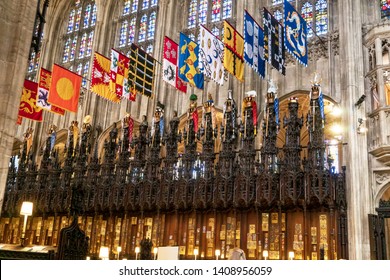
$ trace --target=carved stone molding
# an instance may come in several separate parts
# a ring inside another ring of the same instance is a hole
[[[376,59],[375,44],[371,44],[373,45],[369,46],[368,50],[369,56],[369,62],[370,70],[374,69],[376,66]]]
[[[369,77],[370,87],[371,88],[375,88],[377,84],[377,78],[375,73],[373,73],[373,75]]]
[[[362,32],[364,35],[365,36],[374,29],[378,27],[382,27],[387,26],[390,24],[390,20],[386,18],[383,18],[376,22],[371,24],[368,24],[362,27]]]
[[[390,172],[386,173],[374,173],[375,177],[375,181],[377,185],[378,186],[382,185],[385,182],[390,180]]]
[[[331,41],[331,51],[333,51],[333,56],[339,55],[339,34],[338,32],[334,32],[330,34],[329,33],[329,38]]]
[[[286,53],[285,62],[285,64],[289,66],[296,65],[296,61],[297,61],[293,56],[288,53]]]
[[[318,38],[312,38],[308,45],[309,59],[311,61],[315,61],[321,58],[328,58],[329,56],[329,52],[331,52],[331,56],[334,56],[339,55],[339,35],[338,31],[337,31],[327,35],[326,37]],[[329,47],[331,48],[329,51]]]

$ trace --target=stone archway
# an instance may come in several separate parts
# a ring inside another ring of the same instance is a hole
[[[386,260],[390,259],[390,176],[387,174],[375,174],[376,178],[376,183],[381,182],[380,187],[376,189],[377,191],[375,198],[375,208],[376,214],[369,214],[370,245],[371,253],[371,259],[382,260]]]

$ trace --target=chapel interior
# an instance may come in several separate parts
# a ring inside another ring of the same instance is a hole
[[[0,33],[0,74],[0,259],[147,259],[146,248],[156,257],[158,247],[178,247],[178,259],[227,259],[232,248],[242,248],[248,260],[268,259],[273,260],[390,260],[390,0],[289,0],[307,23],[307,66],[285,51],[284,74],[266,61],[264,78],[245,62],[242,81],[225,69],[221,83],[205,76],[202,90],[188,82],[184,92],[164,80],[164,40],[167,36],[178,44],[182,33],[197,42],[202,24],[217,38],[224,39],[224,22],[228,21],[240,35],[244,34],[244,12],[248,12],[263,29],[263,12],[265,7],[282,25],[284,0],[69,0],[17,0],[0,2]],[[98,95],[92,87],[95,53],[110,59],[113,49],[129,58],[135,45],[155,60],[151,95],[135,93],[133,101],[125,97],[116,102]],[[62,114],[42,109],[42,121],[17,116],[25,80],[39,83],[41,68],[51,71],[54,63],[81,76],[80,94],[76,111]],[[108,251],[102,258],[102,248]]]

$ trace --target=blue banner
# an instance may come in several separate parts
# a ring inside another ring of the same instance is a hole
[[[287,0],[284,0],[284,26],[285,24],[284,40],[285,46],[288,52],[296,58],[299,62],[305,66],[307,66],[308,61],[307,42],[307,26],[306,22],[302,17]]]
[[[320,92],[318,100],[320,110],[321,116],[323,120],[325,119],[324,110],[324,103],[323,96],[321,88],[320,87]]]
[[[179,78],[186,82],[187,82],[200,89],[203,89],[204,77],[199,68],[199,61],[198,57],[199,53],[199,48],[198,44],[193,41],[188,37],[182,33],[180,33],[179,56]]]
[[[265,74],[265,70],[264,47],[264,33],[262,29],[246,10],[244,13],[244,59],[248,65],[250,65],[258,75],[260,75],[264,80]]]
[[[278,126],[279,124],[279,100],[277,96],[277,94],[276,94],[274,102],[274,107],[275,117],[275,121]]]

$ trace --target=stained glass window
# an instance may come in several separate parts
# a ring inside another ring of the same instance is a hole
[[[150,40],[154,38],[155,31],[156,17],[156,12],[152,12],[150,15],[149,20],[148,30],[148,34],[147,39]]]
[[[91,20],[90,25],[90,26],[94,26],[96,23],[97,14],[97,10],[96,5],[93,5],[92,12]]]
[[[138,0],[133,0],[132,7],[131,13],[132,12],[133,13],[137,12],[138,8]]]
[[[221,0],[213,0],[212,3],[212,11],[211,15],[212,19],[212,22],[219,21],[221,17]]]
[[[316,9],[316,31],[317,35],[319,35],[326,34],[328,30],[328,24],[327,5],[327,1],[325,0],[318,0],[315,7]]]
[[[129,0],[128,0],[126,1],[125,1],[122,14],[124,15],[128,15],[130,12],[130,4],[131,4]]]
[[[127,39],[128,22],[127,20],[126,20],[122,22],[120,30],[119,47],[124,47],[126,45]]]
[[[83,67],[82,63],[80,63],[77,65],[77,69],[76,70],[77,74],[82,75],[82,71]]]
[[[91,14],[91,5],[87,5],[84,15],[84,19],[83,28],[87,28],[89,26],[89,22]]]
[[[89,69],[89,66],[90,62],[88,61],[86,61],[83,67],[83,71],[82,76],[83,77],[82,82],[82,86],[85,87],[87,86],[87,81]]]
[[[189,37],[190,39],[194,41],[196,41],[195,34],[191,33],[190,32]]]
[[[78,36],[77,35],[73,38],[70,51],[70,61],[73,61],[75,58],[77,43]]]
[[[381,0],[381,17],[384,18],[390,18],[390,1],[388,0]]]
[[[192,0],[190,4],[189,10],[188,27],[189,28],[194,28],[196,25],[197,6],[197,0]]]
[[[143,0],[142,5],[142,10],[144,10],[148,8],[149,6],[149,0]]]
[[[75,69],[77,73],[84,77],[82,84],[83,88],[87,86],[87,77],[89,70],[90,63],[89,62],[93,51],[94,27],[96,23],[97,11],[95,0],[85,0],[83,1],[75,1],[69,13],[67,32],[64,38],[64,44],[62,60],[63,66],[71,71]]]
[[[123,12],[119,18],[118,43],[117,49],[124,54],[128,53],[131,44],[135,43],[145,50],[153,51],[157,18],[158,0],[128,0],[123,2],[124,7],[119,9]]]
[[[35,63],[36,54],[35,51],[33,51],[30,56],[29,64],[28,69],[28,73],[32,73],[30,72],[34,71]]]
[[[87,35],[85,32],[82,36],[82,37],[79,50],[78,57],[79,58],[83,58],[85,53],[87,40]]]
[[[148,45],[146,49],[146,51],[148,54],[152,54],[153,52],[153,45]]]
[[[66,42],[65,43],[64,50],[63,59],[63,63],[64,63],[68,62],[70,49],[71,38],[68,38]]]
[[[74,24],[75,14],[75,10],[73,9],[70,13],[69,17],[68,24],[67,32],[69,33],[73,31]]]
[[[146,37],[146,33],[147,19],[147,15],[143,15],[140,22],[140,27],[138,41],[141,42],[145,41]]]
[[[197,37],[199,31],[198,28],[200,24],[204,25],[212,31],[218,33],[213,35],[219,36],[221,31],[223,27],[223,21],[232,17],[233,11],[233,0],[191,0],[188,7],[188,12],[187,26],[189,30],[189,34],[187,35],[193,34],[194,38]]]
[[[135,41],[135,36],[136,24],[136,20],[134,17],[131,21],[129,28],[129,38],[128,43],[129,45]]]
[[[220,37],[220,29],[219,31],[218,27],[213,27],[211,31],[216,37]]]
[[[201,0],[200,2],[199,9],[198,14],[199,12],[199,23],[201,24],[205,24],[207,20],[207,11],[208,5],[207,0]]]
[[[275,10],[274,13],[274,17],[280,22],[282,20],[283,16],[282,12],[279,10]]]
[[[307,2],[305,2],[302,7],[302,13],[301,11],[302,16],[306,21],[308,27],[307,28],[307,36],[309,37],[313,36],[313,7],[311,3]]]
[[[35,59],[34,70],[35,71],[37,71],[38,70],[40,58],[41,52],[38,52]]]
[[[77,10],[75,24],[75,31],[78,31],[80,27],[81,16],[82,8],[83,7],[79,7]]]
[[[91,56],[92,52],[92,48],[94,35],[94,31],[91,31],[88,36],[87,47],[86,52],[86,56],[89,57]]]
[[[232,0],[227,0],[223,1],[223,19],[231,18],[232,16]]]

